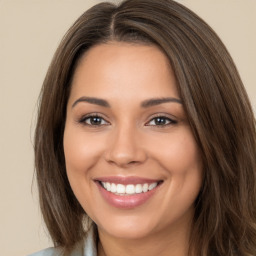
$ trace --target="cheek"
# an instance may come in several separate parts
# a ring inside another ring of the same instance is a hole
[[[170,200],[172,200],[173,204],[185,209],[187,206],[192,205],[200,190],[202,182],[202,171],[203,169],[200,152],[192,134],[189,129],[180,130],[169,139],[167,134],[165,139],[161,139],[158,143],[157,147],[151,147],[151,154],[154,158],[155,162],[165,170],[166,180],[168,184],[168,188],[166,192],[166,196],[164,202],[166,206],[170,205]],[[153,143],[156,144],[157,140]]]
[[[184,197],[192,198],[196,197],[200,189],[202,181],[202,165],[201,158],[198,147],[191,133],[186,133],[181,137],[176,139],[177,140],[170,149],[170,154],[168,164],[166,160],[166,167],[170,173],[172,177],[172,185],[171,189],[178,194],[180,193],[184,195]],[[167,159],[167,155],[165,155],[165,159]]]
[[[65,128],[63,142],[64,151],[66,167],[67,176],[71,187],[76,197],[85,210],[85,201],[89,206],[91,201],[90,196],[93,186],[93,182],[91,178],[92,170],[94,166],[101,154],[99,153],[102,151],[101,144],[95,142],[93,138],[88,139],[88,137],[81,129],[80,131],[76,128],[68,124]]]
[[[76,197],[88,215],[93,205],[93,199],[94,183],[92,179],[92,170],[102,154],[102,143],[96,143],[96,139],[92,136],[88,137],[81,129],[74,128],[72,125],[67,124],[65,128],[63,142],[64,151],[66,167],[67,175],[70,185]]]
[[[188,133],[183,136],[180,137],[182,138],[177,138],[176,142],[170,149],[172,160],[172,162],[175,162],[176,169],[178,173],[183,174],[188,174],[188,176],[190,172],[198,172],[202,169],[201,164],[201,158],[198,147],[192,135],[193,134]]]
[[[67,127],[65,128],[63,144],[64,142],[64,152],[66,164],[67,172],[70,173],[70,172],[85,175],[86,170],[90,170],[90,169],[95,163],[97,158],[99,158],[103,149],[103,143],[96,143],[97,138],[93,139],[92,135],[89,139],[87,135],[81,131],[80,132],[67,125]]]
[[[198,147],[190,130],[187,126],[182,129],[181,128],[172,134],[163,134],[161,139],[152,137],[151,143],[147,145],[147,148],[150,149],[150,153],[151,157],[155,159],[159,164],[163,166],[166,171],[173,175],[184,175],[190,172],[198,172],[202,169],[201,162],[201,158]]]
[[[191,133],[187,133],[182,139],[180,137],[179,144],[177,141],[177,145],[173,150],[172,157],[169,166],[167,167],[170,171],[171,177],[171,182],[168,193],[175,199],[175,205],[179,208],[181,212],[190,206],[192,207],[196,198],[198,195],[201,188],[202,182],[202,163],[201,158],[198,147]],[[172,166],[171,162],[175,164]]]

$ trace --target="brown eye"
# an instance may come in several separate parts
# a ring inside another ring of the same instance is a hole
[[[86,125],[95,126],[99,126],[108,124],[108,122],[103,118],[99,116],[86,116],[88,117],[84,117],[80,122],[85,124]]]
[[[152,126],[164,126],[172,124],[176,124],[178,122],[176,121],[175,121],[167,117],[163,116],[158,116],[160,117],[156,117],[150,120],[147,124],[147,125]]]

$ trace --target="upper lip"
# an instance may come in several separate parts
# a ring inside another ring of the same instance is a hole
[[[94,179],[94,181],[106,182],[118,184],[122,184],[126,185],[131,184],[143,184],[147,183],[149,184],[162,181],[161,179],[151,179],[142,177],[130,176],[108,176],[106,177],[99,177]]]

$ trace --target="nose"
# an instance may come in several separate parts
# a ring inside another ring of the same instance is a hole
[[[106,161],[110,163],[118,166],[124,168],[129,168],[127,167],[140,164],[146,161],[147,157],[146,151],[143,147],[142,139],[140,135],[136,129],[131,127],[122,127],[124,128],[115,129],[111,134],[109,140],[109,145],[107,145],[107,149],[105,153],[105,157]]]

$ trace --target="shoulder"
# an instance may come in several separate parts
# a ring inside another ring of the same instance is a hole
[[[77,243],[69,254],[69,256],[97,256],[97,231],[96,227],[92,226],[88,231],[86,237],[85,235],[85,239]],[[63,250],[60,248],[48,248],[32,254],[28,255],[29,256],[63,256]]]
[[[38,252],[28,255],[29,256],[60,256],[61,254],[60,250],[56,248],[48,248],[43,250],[42,250]]]

